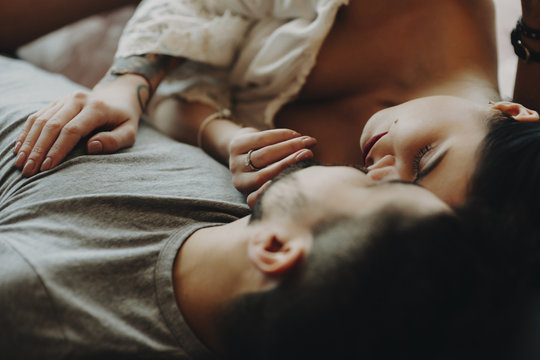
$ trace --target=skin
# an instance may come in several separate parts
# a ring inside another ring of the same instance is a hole
[[[489,115],[488,106],[481,106],[473,102],[453,97],[435,97],[418,99],[378,112],[368,121],[360,140],[360,146],[363,150],[370,139],[377,135],[381,136],[365,155],[368,174],[373,180],[401,179],[421,184],[435,193],[447,203],[454,204],[461,202],[465,198],[467,180],[472,174],[476,161],[475,152],[487,132],[487,128],[481,121]],[[434,169],[424,176],[426,168]]]
[[[261,217],[254,221],[249,221],[249,217],[224,225],[198,230],[190,237],[177,255],[173,272],[174,290],[177,301],[188,323],[202,341],[219,354],[223,353],[214,315],[224,304],[242,294],[269,289],[276,286],[280,279],[309,253],[313,239],[311,233],[312,226],[334,214],[343,214],[349,216],[370,216],[373,212],[388,206],[398,207],[412,216],[420,216],[443,212],[451,212],[450,208],[430,192],[418,186],[401,183],[375,183],[364,173],[353,168],[340,166],[333,167],[313,166],[287,175],[271,185],[260,199]]]
[[[315,66],[297,98],[282,109],[275,118],[276,125],[285,129],[272,133],[250,128],[242,129],[228,120],[216,120],[209,124],[202,135],[203,149],[230,167],[236,187],[246,195],[250,205],[270,180],[292,163],[314,156],[319,162],[365,165],[359,139],[369,119],[381,118],[373,115],[387,108],[419,98],[425,98],[426,105],[438,96],[449,96],[472,102],[477,106],[463,107],[476,109],[498,99],[496,54],[493,26],[493,3],[489,0],[464,1],[444,0],[436,2],[421,0],[394,1],[386,0],[367,7],[359,0],[340,10],[334,26],[323,44]],[[133,116],[142,112],[140,105],[121,121],[117,118],[104,120],[97,118],[109,117],[107,107],[114,109],[116,104],[109,100],[109,94],[119,91],[129,92],[126,104],[141,104],[139,88],[144,80],[131,82],[132,89],[122,88],[122,75],[113,82],[98,85],[88,96],[89,100],[97,99],[99,104],[105,104],[103,112],[94,111],[92,101],[76,105],[76,111],[57,113],[50,108],[31,117],[17,141],[14,151],[17,155],[15,166],[21,169],[25,177],[58,165],[74,145],[74,141],[94,132],[105,124],[111,131],[93,134],[87,146],[89,153],[106,153],[133,144],[136,125]],[[147,110],[154,119],[159,119],[157,128],[175,128],[178,140],[196,144],[197,131],[203,120],[215,110],[201,104],[191,104],[154,98]],[[451,163],[454,170],[452,179],[448,179],[448,172],[431,174],[425,182],[432,190],[451,203],[461,201],[471,165],[455,167],[458,160]],[[151,94],[168,71],[159,55],[147,54],[143,67],[139,58],[132,61],[148,81]],[[473,159],[480,137],[470,135],[467,146],[459,145]],[[428,120],[435,126],[450,119],[443,114],[435,113]],[[471,122],[477,122],[477,111],[460,114]],[[245,162],[251,149],[250,161],[259,170],[255,171]],[[459,190],[454,198],[446,192],[449,187]],[[400,170],[401,178],[410,181],[412,176]],[[405,112],[409,107],[396,108]],[[363,44],[352,48],[351,43]],[[93,114],[81,117],[78,113]],[[436,102],[428,108],[435,108]]]
[[[527,62],[518,58],[518,64],[514,92],[514,100],[523,104],[526,106],[536,110],[540,110],[540,100],[537,95],[540,91],[540,85],[537,80],[540,76],[540,64],[532,62]],[[536,0],[522,0],[522,21],[528,26],[534,29],[540,29],[540,1]],[[522,41],[531,51],[540,52],[540,40],[522,37]]]
[[[381,182],[374,181],[362,171],[348,166],[313,166],[295,172],[270,186],[261,197],[262,219],[269,209],[280,208],[289,208],[284,202],[284,196],[291,204],[290,208],[294,209],[294,194],[301,199],[295,202],[301,204],[299,213],[294,215],[293,210],[285,214],[285,218],[293,224],[298,224],[304,222],[311,227],[326,217],[328,213],[353,214],[364,216],[368,216],[381,207],[390,206],[394,203],[416,213],[428,215],[434,212],[451,211],[448,205],[443,202],[430,192],[421,187],[406,183],[389,181]],[[276,216],[281,217],[283,213],[275,212]],[[359,203],[364,205],[359,207]]]
[[[369,177],[375,181],[399,179],[419,184],[436,194],[446,203],[454,205],[464,202],[467,191],[468,180],[475,169],[477,149],[487,133],[486,118],[498,111],[504,111],[521,121],[538,121],[538,114],[518,104],[509,102],[500,102],[492,104],[482,104],[456,97],[446,96],[437,96],[418,99],[380,111],[370,118],[360,139],[360,147],[364,150],[369,140],[378,135],[380,136],[368,153],[364,154]]]

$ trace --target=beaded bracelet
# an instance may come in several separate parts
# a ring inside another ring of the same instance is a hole
[[[532,50],[523,42],[522,37],[525,37],[529,39],[538,40],[540,39],[540,30],[532,28],[524,24],[521,17],[520,17],[517,22],[516,26],[511,33],[511,42],[514,48],[515,54],[526,62],[533,62],[540,63],[540,53]]]

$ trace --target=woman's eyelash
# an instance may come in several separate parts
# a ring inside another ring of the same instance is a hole
[[[413,162],[413,174],[418,175],[420,171],[420,163],[424,155],[432,149],[432,145],[426,145],[419,150],[415,156]]]

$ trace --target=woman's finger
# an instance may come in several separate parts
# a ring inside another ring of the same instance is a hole
[[[43,128],[49,119],[61,108],[61,104],[59,103],[47,109],[47,110],[37,116],[32,115],[31,126],[23,141],[17,154],[17,157],[14,166],[18,168],[22,168],[26,165],[28,156],[31,152],[41,133]]]
[[[49,104],[44,107],[36,112],[28,116],[16,140],[15,145],[13,152],[16,154],[18,153],[27,136],[31,129],[36,119],[37,119],[44,113],[55,106],[56,106],[57,102],[56,101]]]
[[[241,192],[245,194],[248,194],[255,191],[268,181],[273,179],[278,175],[286,168],[301,161],[307,160],[313,158],[313,152],[308,149],[302,149],[283,159],[257,171],[247,170],[240,172],[233,172],[233,182],[236,188]]]
[[[302,136],[264,147],[257,150],[250,150],[246,153],[237,154],[230,157],[229,165],[232,172],[241,172],[259,170],[284,158],[302,149],[309,148],[316,144],[316,139],[308,136]]]
[[[46,155],[58,137],[64,126],[80,112],[82,104],[75,102],[67,102],[45,123],[37,140],[29,155],[22,172],[24,176],[31,176],[38,172],[42,166]]]
[[[260,188],[253,192],[248,195],[246,201],[249,207],[253,209],[256,203],[260,196],[271,183],[273,181],[269,180],[260,187]]]
[[[253,166],[257,168],[263,168],[271,164],[275,163],[300,150],[313,147],[317,143],[316,139],[308,136],[304,136],[295,138],[252,151],[250,157]]]
[[[87,152],[90,154],[111,153],[126,147],[132,146],[135,142],[137,127],[137,122],[126,121],[119,126],[110,131],[99,132],[90,138],[87,143]]]
[[[288,156],[281,160],[269,165],[260,171],[263,175],[266,180],[270,180],[274,178],[287,168],[299,162],[307,160],[312,159],[314,155],[312,151],[308,149],[302,149]]]
[[[121,123],[127,120],[127,117],[123,117],[114,113],[107,115],[100,111],[96,111],[93,107],[85,107],[79,114],[63,127],[54,143],[48,152],[42,166],[41,170],[48,170],[58,165],[77,144],[82,138],[88,135],[93,131],[104,126],[113,126],[113,122]]]
[[[230,149],[230,155],[246,153],[250,150],[255,150],[294,138],[301,136],[298,132],[288,129],[274,129],[268,130],[246,133],[237,137],[231,142]]]

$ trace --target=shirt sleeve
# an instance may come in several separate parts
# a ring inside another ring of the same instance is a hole
[[[297,95],[315,64],[318,52],[333,23],[338,9],[349,0],[144,0],[127,25],[120,41],[117,57],[154,53],[176,56],[188,59],[165,83],[157,92],[163,95],[175,94],[189,101],[198,101],[215,106],[232,108],[235,118],[239,123],[263,128],[273,127],[273,118],[281,107]]]
[[[187,58],[191,60],[219,67],[226,67],[230,65],[239,46],[252,21],[243,14],[235,13],[229,9],[223,11],[210,6],[207,1],[195,0],[143,0],[127,25],[120,40],[116,57],[124,57],[149,53],[154,53]]]

